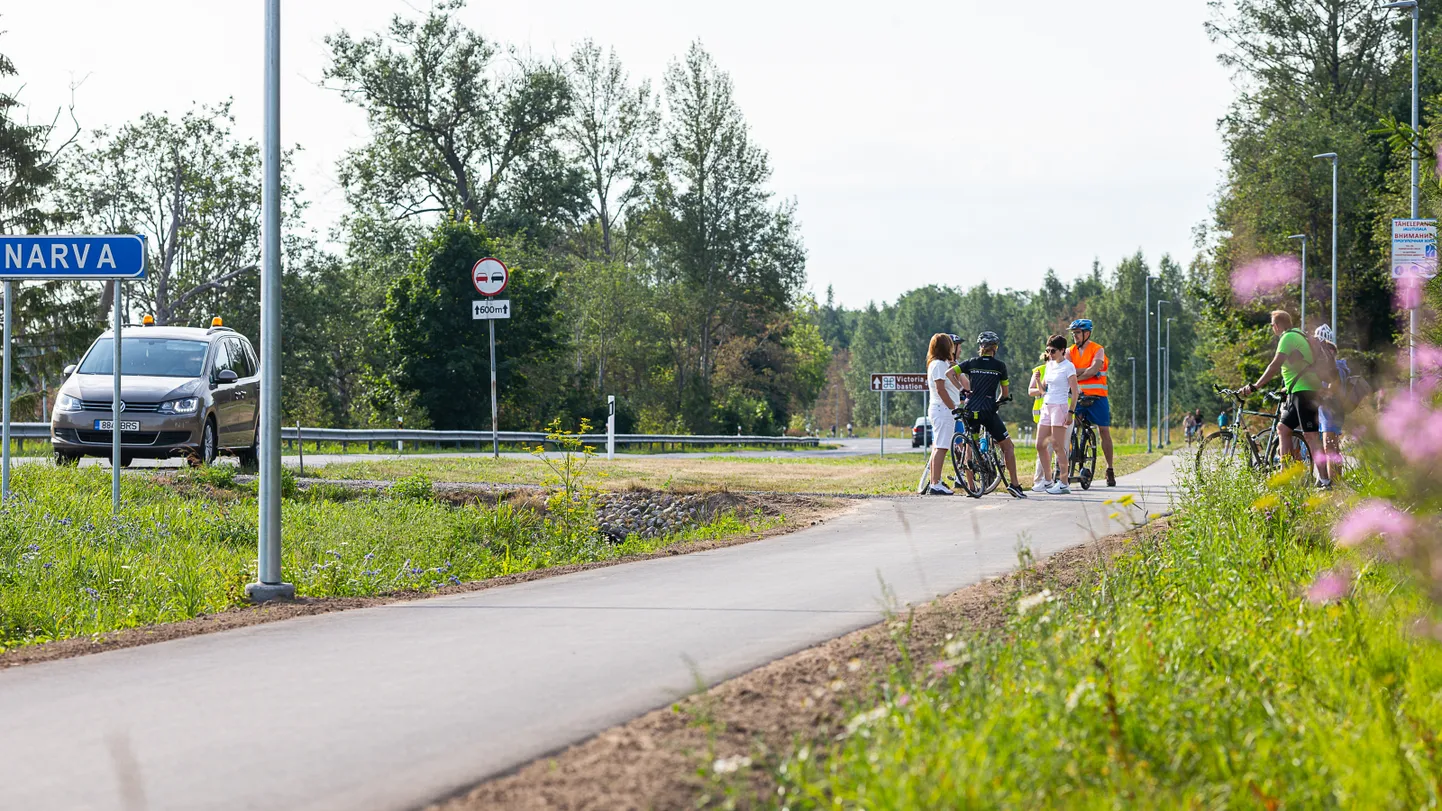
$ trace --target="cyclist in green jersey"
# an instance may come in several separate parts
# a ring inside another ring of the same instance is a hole
[[[1310,342],[1302,331],[1293,328],[1291,315],[1282,309],[1271,313],[1271,329],[1279,339],[1273,359],[1255,383],[1245,385],[1239,390],[1246,396],[1259,389],[1280,372],[1288,395],[1277,431],[1280,447],[1296,461],[1302,461],[1294,435],[1300,432],[1312,459],[1317,459],[1320,452],[1319,417],[1320,396],[1327,383],[1327,368],[1316,355]],[[1322,477],[1321,466],[1314,466],[1318,486],[1329,487],[1331,482]]]

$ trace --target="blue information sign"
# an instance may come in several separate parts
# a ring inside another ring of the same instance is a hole
[[[139,279],[145,277],[146,265],[145,238],[137,235],[75,236],[34,236],[0,235],[0,279]]]

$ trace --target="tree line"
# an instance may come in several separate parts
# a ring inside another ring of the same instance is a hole
[[[485,255],[508,263],[513,316],[496,330],[502,427],[513,430],[604,414],[606,395],[617,395],[622,430],[777,433],[810,405],[823,385],[829,356],[804,289],[806,256],[792,202],[774,196],[768,154],[752,137],[728,76],[698,41],[668,66],[659,87],[630,75],[615,52],[585,40],[566,59],[537,60],[464,24],[464,0],[447,0],[410,16],[398,15],[378,34],[331,34],[324,84],[366,113],[371,136],[336,167],[348,206],[328,241],[307,226],[303,190],[285,172],[282,346],[285,420],[334,427],[391,425],[475,428],[488,424],[486,326],[470,319],[470,266]],[[13,82],[0,101],[0,232],[143,233],[149,238],[149,277],[128,287],[127,317],[152,314],[158,324],[204,325],[215,315],[257,340],[261,152],[255,140],[236,134],[228,100],[218,99],[178,114],[153,112],[118,127],[92,131],[23,121]],[[17,302],[18,345],[34,357],[20,373],[22,388],[52,387],[103,326],[111,296],[94,284],[25,283]],[[17,76],[16,67],[0,56],[0,81]]]

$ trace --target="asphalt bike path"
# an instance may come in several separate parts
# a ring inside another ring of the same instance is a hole
[[[923,602],[1016,568],[1020,543],[1039,558],[1120,529],[1104,500],[1134,495],[1139,510],[1155,513],[1169,510],[1174,458],[1167,457],[1117,486],[1018,501],[999,493],[985,498],[907,496],[862,500],[846,515],[796,533],[721,549],[620,565],[489,590],[309,617],[1,671],[0,808],[133,809],[262,808],[325,809],[411,809],[439,799],[730,677],[882,619],[888,609]]]

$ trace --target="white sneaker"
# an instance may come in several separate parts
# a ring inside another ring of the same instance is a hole
[[[953,491],[943,483],[938,483],[930,486],[928,493],[932,495],[953,495]]]
[[[1030,489],[1034,492],[1046,492],[1048,488],[1052,486],[1051,482],[1039,478]]]
[[[1046,493],[1055,495],[1070,494],[1070,487],[1064,482],[1058,481],[1049,486],[1045,491]]]

